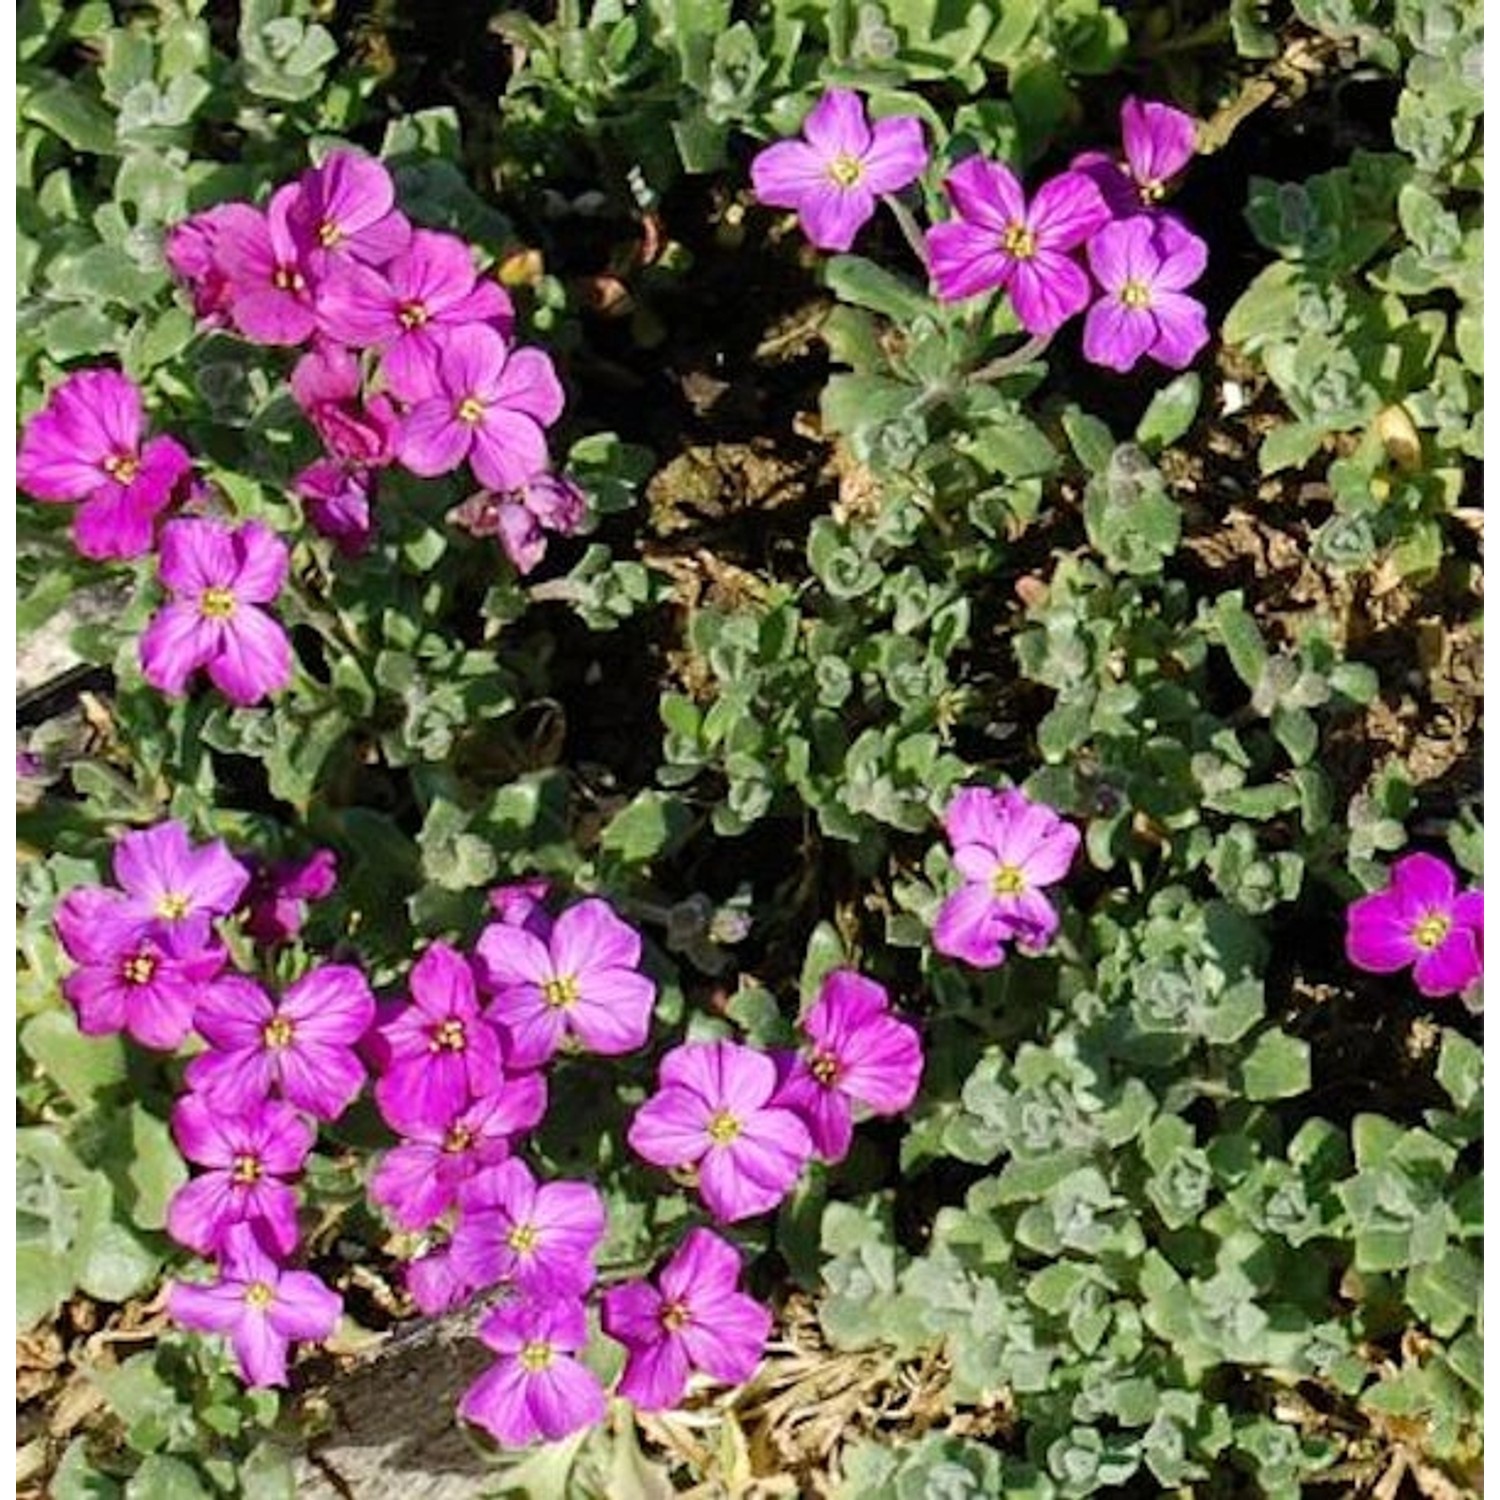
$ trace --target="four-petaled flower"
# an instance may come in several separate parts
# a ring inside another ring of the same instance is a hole
[[[633,1281],[604,1292],[601,1320],[604,1331],[627,1347],[627,1362],[617,1390],[645,1412],[670,1408],[680,1400],[694,1370],[729,1384],[740,1384],[751,1378],[762,1356],[772,1321],[771,1311],[738,1289],[741,1266],[739,1251],[708,1229],[692,1229],[656,1277],[656,1283]]]
[[[386,166],[380,161],[349,149],[338,149],[300,176],[287,206],[286,224],[307,263],[320,275],[345,262],[382,265],[407,248],[413,233],[409,220],[395,208],[395,185]]]
[[[1411,965],[1416,986],[1423,995],[1434,997],[1460,993],[1482,974],[1483,893],[1476,889],[1459,893],[1454,872],[1441,858],[1419,852],[1402,858],[1392,867],[1387,888],[1355,900],[1347,910],[1346,953],[1353,964],[1374,973],[1392,973]]]
[[[1131,370],[1144,354],[1170,369],[1185,369],[1209,339],[1204,306],[1183,292],[1204,273],[1207,245],[1172,218],[1139,216],[1105,225],[1088,244],[1089,265],[1104,292],[1085,318],[1082,348],[1087,359],[1123,373]]]
[[[898,192],[919,178],[928,162],[921,121],[911,115],[868,121],[860,95],[846,89],[830,88],[808,114],[803,126],[804,140],[781,141],[764,148],[753,160],[750,173],[757,198],[766,205],[794,209],[810,242],[823,250],[848,251],[859,229],[873,216],[879,195]]]

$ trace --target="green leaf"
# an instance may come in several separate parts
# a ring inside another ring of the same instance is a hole
[[[647,790],[638,794],[612,818],[601,834],[600,849],[618,855],[626,864],[643,864],[670,853],[680,846],[693,826],[693,816],[683,799],[673,794]]]
[[[824,266],[826,285],[842,300],[884,315],[903,325],[921,317],[930,317],[934,311],[931,301],[919,287],[860,256],[842,254],[833,256]]]
[[[212,1500],[214,1493],[196,1468],[183,1460],[160,1454],[149,1455],[125,1486],[125,1500]]]
[[[1259,628],[1244,606],[1242,595],[1235,591],[1220,596],[1214,604],[1214,621],[1218,628],[1220,639],[1238,676],[1252,691],[1258,686],[1267,666],[1268,652]]]
[[[1278,1028],[1272,1028],[1259,1036],[1241,1064],[1241,1082],[1245,1097],[1251,1100],[1265,1100],[1294,1097],[1307,1091],[1311,1084],[1310,1046],[1305,1040],[1288,1036]]]
[[[1101,473],[1108,465],[1116,446],[1115,440],[1109,428],[1100,420],[1076,406],[1070,406],[1064,410],[1061,420],[1064,431],[1081,466],[1091,473]]]
[[[118,1035],[91,1037],[80,1032],[72,1016],[60,1011],[47,1011],[31,1017],[21,1029],[20,1040],[22,1048],[43,1073],[51,1077],[74,1104],[84,1108],[93,1103],[97,1096],[126,1077],[125,1050]]]
[[[114,116],[80,87],[71,81],[59,81],[51,86],[24,99],[21,108],[21,116],[46,128],[75,150],[96,155],[117,155]]]
[[[1483,1053],[1477,1045],[1452,1028],[1444,1028],[1436,1070],[1437,1080],[1458,1110],[1466,1112],[1480,1105],[1482,1094]]]
[[[1136,428],[1135,441],[1153,453],[1169,446],[1186,434],[1195,419],[1201,399],[1202,385],[1200,376],[1193,370],[1180,375],[1155,394]]]

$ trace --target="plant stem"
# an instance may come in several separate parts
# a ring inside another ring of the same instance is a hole
[[[909,246],[926,272],[930,275],[930,269],[924,237],[909,207],[895,194],[881,194],[882,200],[891,211]]]
[[[1025,344],[1005,355],[1000,356],[977,369],[967,377],[970,382],[994,381],[1016,371],[1031,363],[1042,354],[1051,342],[1051,335],[1033,335]]]

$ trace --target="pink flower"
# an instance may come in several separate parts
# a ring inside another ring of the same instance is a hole
[[[1375,973],[1392,973],[1411,965],[1416,988],[1425,996],[1434,997],[1458,993],[1480,978],[1482,971],[1483,899],[1481,889],[1458,893],[1455,873],[1442,859],[1420,852],[1404,857],[1392,867],[1387,888],[1355,900],[1347,910],[1346,954],[1354,965]]]
[[[218,205],[190,216],[168,229],[163,246],[164,258],[175,277],[187,285],[192,297],[195,315],[208,327],[227,327],[232,294],[229,281],[218,256],[218,232],[226,212],[232,205]]]
[[[510,298],[498,282],[478,276],[470,246],[454,235],[417,229],[407,249],[380,272],[352,265],[332,276],[320,293],[320,315],[327,334],[356,348],[379,348],[382,352],[380,372],[387,387],[402,400],[417,399],[433,390],[443,332],[472,323],[491,324],[508,339],[514,330],[514,311]]]
[[[167,1304],[170,1315],[183,1327],[227,1334],[245,1383],[255,1386],[285,1385],[287,1345],[293,1340],[322,1340],[332,1334],[342,1312],[342,1299],[309,1272],[281,1270],[260,1245],[248,1225],[235,1225],[226,1230],[218,1280],[210,1285],[175,1281],[169,1284]]]
[[[850,90],[830,88],[806,117],[803,128],[806,140],[776,142],[757,153],[750,170],[756,196],[766,205],[794,209],[810,242],[823,250],[847,251],[861,227],[873,216],[879,195],[898,192],[920,177],[929,161],[920,120],[906,115],[868,122],[861,97]]]
[[[302,502],[306,520],[319,534],[332,540],[341,555],[352,558],[360,556],[369,549],[375,533],[370,509],[375,476],[368,467],[336,459],[321,459],[301,470],[294,478],[292,488]]]
[[[376,1054],[381,1075],[375,1087],[376,1102],[388,1123],[402,1133],[447,1121],[474,1100],[500,1087],[504,1081],[500,1037],[481,1015],[473,974],[468,960],[446,943],[435,942],[424,952],[411,971],[409,982],[411,1003],[379,1030]]]
[[[419,1310],[428,1317],[439,1317],[460,1307],[478,1290],[461,1277],[453,1266],[451,1250],[446,1247],[427,1251],[405,1265],[404,1284]]]
[[[408,396],[412,404],[401,431],[399,459],[411,472],[427,477],[448,473],[468,459],[481,484],[500,489],[516,489],[547,466],[545,427],[557,420],[563,408],[563,395],[550,359],[537,349],[510,350],[499,333],[484,324],[465,324],[444,333],[434,370]]]
[[[564,912],[544,935],[521,925],[498,923],[487,926],[476,944],[476,961],[484,987],[496,996],[486,1013],[507,1034],[509,1064],[517,1069],[540,1065],[570,1038],[586,1050],[611,1057],[642,1047],[648,1035],[657,987],[639,969],[642,939],[601,900],[595,897],[578,903]]]
[[[116,841],[112,859],[114,877],[126,895],[120,911],[147,929],[178,928],[200,945],[209,941],[209,921],[234,911],[250,879],[248,869],[232,855],[221,839],[193,846],[183,823],[170,819],[149,829],[129,832]]]
[[[1088,243],[1089,264],[1104,293],[1086,315],[1082,345],[1086,358],[1122,373],[1130,371],[1144,354],[1170,369],[1184,369],[1208,342],[1205,307],[1182,291],[1201,276],[1207,261],[1207,245],[1171,218],[1151,218],[1142,215],[1108,224]]]
[[[307,246],[290,227],[288,216],[299,201],[299,186],[289,183],[274,192],[264,214],[244,202],[223,205],[215,225],[214,255],[228,282],[229,313],[236,328],[248,338],[267,345],[297,345],[311,337],[317,328],[316,273],[307,252]]]
[[[1032,802],[1019,791],[966,788],[954,795],[945,815],[945,827],[954,848],[953,862],[966,884],[943,903],[932,931],[935,950],[978,967],[993,967],[1004,961],[1004,943],[1015,939],[1025,951],[1039,951],[1049,943],[1058,926],[1058,915],[1041,889],[1065,877],[1080,843],[1079,831],[1046,806]]]
[[[461,1185],[487,1166],[497,1165],[509,1156],[513,1137],[538,1125],[545,1111],[548,1090],[540,1073],[529,1073],[506,1080],[493,1092],[457,1112],[448,1121],[417,1124],[405,1132],[407,1140],[384,1154],[371,1179],[371,1197],[387,1209],[395,1223],[403,1229],[420,1230],[432,1224],[456,1203]]]
[[[1069,169],[1087,175],[1100,189],[1113,214],[1122,218],[1154,208],[1163,197],[1171,180],[1185,168],[1196,152],[1196,127],[1191,117],[1167,104],[1128,98],[1121,107],[1121,125],[1125,157],[1124,165],[1102,152],[1089,152],[1076,156]]]
[[[289,562],[288,546],[260,521],[249,521],[236,528],[208,519],[180,519],[163,529],[158,575],[173,597],[152,619],[139,641],[144,678],[167,695],[182,696],[192,675],[201,667],[231,702],[249,706],[287,685],[292,673],[291,645],[282,626],[259,606],[275,600],[286,580]]]
[[[545,556],[547,531],[571,536],[580,528],[587,514],[587,501],[581,489],[566,477],[544,472],[534,477],[518,490],[502,493],[480,490],[449,513],[452,522],[476,537],[498,536],[503,551],[521,576],[531,572]]]
[[[143,925],[126,910],[125,897],[96,886],[69,891],[58,907],[54,918],[60,941],[78,968],[62,980],[62,992],[75,1009],[81,1031],[97,1036],[124,1030],[140,1044],[167,1052],[179,1047],[193,1027],[196,1011],[228,957],[221,945],[206,946],[206,931],[185,926]]]
[[[103,368],[69,374],[50,394],[46,405],[29,419],[23,429],[17,463],[17,487],[46,503],[82,502],[74,519],[73,537],[80,554],[95,560],[135,558],[151,549],[155,517],[169,504],[175,487],[190,472],[191,460],[186,450],[170,436],[144,440],[145,418],[140,390],[122,374]]]
[[[319,1119],[336,1119],[360,1091],[365,1074],[354,1048],[375,1017],[375,1000],[365,979],[356,968],[330,963],[310,971],[288,988],[277,1006],[257,983],[239,976],[226,976],[199,1006],[195,1024],[210,1048],[187,1064],[186,1081],[216,1107],[245,1112],[278,1088],[290,1103]]]
[[[459,1415],[484,1428],[503,1446],[520,1447],[542,1438],[550,1442],[602,1421],[606,1412],[605,1395],[597,1377],[573,1355],[587,1343],[587,1318],[581,1303],[553,1299],[545,1302],[526,1300],[496,1308],[480,1326],[480,1337],[501,1357],[467,1389],[459,1404]]]
[[[284,1179],[300,1170],[312,1146],[315,1132],[286,1104],[264,1100],[241,1114],[213,1108],[200,1095],[190,1094],[180,1099],[172,1114],[172,1132],[183,1155],[191,1162],[213,1169],[194,1177],[177,1190],[168,1207],[167,1230],[178,1242],[206,1256],[219,1252],[232,1225],[249,1224],[271,1254],[289,1256],[298,1240],[296,1196]]]
[[[617,1390],[645,1412],[674,1407],[684,1394],[690,1376],[696,1369],[730,1385],[744,1383],[755,1373],[772,1325],[771,1311],[738,1290],[742,1259],[733,1247],[710,1230],[691,1229],[655,1281],[634,1281],[605,1291],[602,1304],[603,1331],[627,1347],[627,1362]]]
[[[337,885],[337,861],[333,851],[325,848],[314,851],[305,861],[284,860],[267,863],[254,858],[250,860],[250,881],[242,900],[244,932],[259,946],[272,947],[290,942],[298,936],[304,920],[306,903],[326,899]]]
[[[699,1192],[716,1218],[727,1223],[763,1212],[777,1205],[791,1189],[813,1149],[807,1128],[795,1114],[770,1102],[777,1085],[776,1067],[767,1055],[730,1041],[686,1043],[665,1054],[659,1069],[660,1090],[638,1108],[627,1133],[632,1148],[645,1160],[663,1168],[697,1167]]]
[[[536,1296],[579,1296],[592,1285],[595,1274],[593,1256],[607,1224],[604,1204],[597,1191],[587,1183],[567,1181],[539,1183],[523,1163],[512,1158],[478,1172],[459,1188],[462,1214],[451,1241],[455,1270],[474,1286],[490,1286],[502,1281],[514,1284],[524,1294]]]
[[[353,465],[380,467],[392,462],[400,420],[389,398],[379,395],[361,405],[362,381],[358,362],[351,352],[337,345],[321,344],[301,357],[292,372],[290,384],[295,399],[333,457]]]
[[[831,1163],[847,1156],[852,1136],[854,1106],[861,1105],[880,1115],[900,1114],[912,1105],[924,1067],[921,1044],[914,1027],[889,1015],[889,998],[883,986],[850,970],[835,970],[824,979],[817,1001],[800,1023],[811,1041],[811,1051],[794,1055],[773,1102],[794,1111],[808,1127],[816,1153]]]
[[[337,149],[299,177],[287,207],[287,227],[306,260],[320,276],[336,265],[366,263],[380,266],[406,250],[413,236],[410,222],[395,207],[395,186],[382,162],[348,149]]]
[[[523,927],[545,941],[552,928],[552,919],[545,907],[552,891],[551,881],[544,877],[531,877],[495,888],[489,892],[487,900],[490,907],[503,924]]]
[[[1019,322],[1033,335],[1048,336],[1087,304],[1091,292],[1088,276],[1070,253],[1111,220],[1110,212],[1095,184],[1077,172],[1063,173],[1044,184],[1028,206],[1018,179],[1008,166],[972,157],[956,166],[944,183],[959,217],[931,228],[927,238],[933,276],[940,300],[955,301],[999,287],[1006,289]]]

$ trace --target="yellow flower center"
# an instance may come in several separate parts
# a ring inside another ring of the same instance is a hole
[[[444,1139],[443,1150],[451,1154],[459,1154],[469,1149],[473,1142],[474,1136],[472,1130],[462,1125],[455,1125],[449,1129]]]
[[[1001,248],[1009,255],[1018,260],[1026,260],[1034,257],[1036,253],[1035,235],[1023,222],[1016,221],[1007,226],[1001,238]]]
[[[539,1373],[549,1368],[553,1362],[554,1352],[552,1345],[543,1341],[534,1341],[525,1344],[520,1352],[519,1359],[524,1369],[531,1373]]]
[[[185,916],[191,908],[191,899],[186,895],[176,892],[167,892],[160,897],[156,906],[157,915],[166,920],[173,921],[178,920]]]
[[[1452,927],[1452,920],[1448,915],[1435,911],[1428,914],[1414,925],[1411,934],[1412,940],[1417,946],[1426,951],[1433,951],[1444,941]]]
[[[540,1237],[537,1229],[532,1223],[521,1223],[512,1227],[505,1240],[509,1248],[518,1254],[523,1255],[533,1253]]]
[[[262,1173],[261,1164],[256,1156],[245,1154],[235,1156],[232,1166],[231,1177],[234,1183],[242,1185],[251,1185],[260,1180]]]
[[[231,590],[221,587],[211,587],[204,590],[199,599],[200,616],[209,619],[224,619],[233,615],[236,607],[235,596]]]
[[[250,1306],[256,1308],[264,1308],[270,1305],[274,1299],[274,1291],[269,1285],[263,1282],[257,1281],[249,1284],[246,1288],[244,1295],[244,1301]]]
[[[669,1332],[676,1332],[691,1322],[691,1314],[686,1304],[679,1300],[665,1302],[659,1315],[660,1324]]]
[[[572,976],[556,976],[545,981],[541,987],[545,1003],[550,1007],[556,1009],[566,1009],[575,1004],[579,998],[580,991],[577,979]]]
[[[338,224],[331,220],[326,220],[318,227],[317,238],[320,245],[325,248],[331,248],[339,243],[343,238],[343,232]]]
[[[462,399],[457,405],[456,414],[459,420],[471,425],[475,425],[481,421],[486,409],[485,404],[475,396],[471,395]]]
[[[147,953],[139,953],[126,959],[122,965],[123,976],[128,983],[135,985],[145,985],[151,982],[156,968],[156,959]]]
[[[831,160],[827,169],[828,175],[834,183],[841,187],[846,188],[856,185],[862,178],[863,168],[860,160],[846,153],[840,153]]]
[[[839,1072],[839,1063],[835,1057],[825,1052],[819,1052],[813,1058],[809,1066],[813,1077],[820,1085],[831,1086],[835,1081]]]
[[[422,326],[428,321],[429,315],[424,305],[419,302],[409,302],[402,305],[398,312],[399,321],[407,329],[414,329]]]
[[[448,1019],[432,1030],[430,1037],[429,1049],[433,1052],[446,1051],[456,1052],[463,1051],[466,1045],[466,1034],[463,1022],[456,1019]]]
[[[1127,280],[1120,288],[1119,299],[1124,306],[1134,309],[1141,309],[1149,307],[1151,300],[1150,287],[1144,283],[1134,280]]]
[[[707,1133],[714,1143],[720,1145],[728,1144],[738,1138],[743,1128],[740,1121],[727,1111],[720,1111],[710,1120]]]
[[[140,465],[138,457],[131,453],[117,453],[106,458],[102,466],[107,474],[122,484],[130,484],[139,472]]]
[[[278,1015],[264,1026],[262,1034],[265,1045],[273,1050],[285,1048],[290,1045],[294,1037],[294,1029],[290,1020]]]
[[[287,266],[281,266],[276,269],[272,279],[274,288],[286,292],[299,293],[305,289],[305,282],[303,276],[295,267]]]
[[[1159,180],[1151,179],[1137,184],[1140,197],[1146,204],[1153,204],[1161,201],[1165,194],[1165,183]]]
[[[1011,864],[1001,864],[992,877],[991,884],[993,892],[997,895],[1015,895],[1024,891],[1027,886],[1026,878],[1021,868]]]

